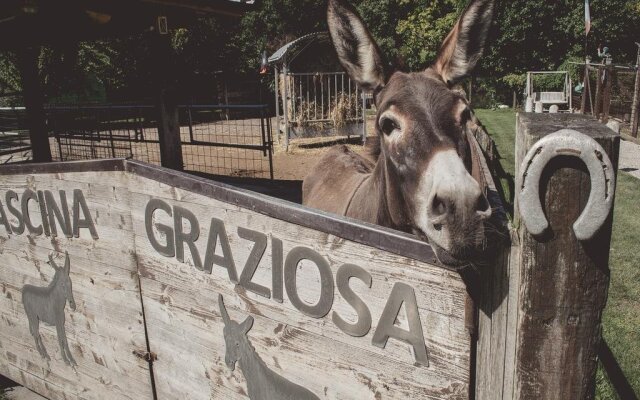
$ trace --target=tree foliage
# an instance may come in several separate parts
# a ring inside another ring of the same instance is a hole
[[[261,0],[257,9],[238,19],[222,16],[200,18],[187,27],[176,29],[172,32],[171,47],[166,64],[172,66],[178,83],[185,87],[196,87],[220,71],[255,74],[263,51],[272,52],[287,42],[307,33],[326,30],[326,2],[314,0]],[[498,0],[495,22],[485,54],[476,75],[511,88],[527,70],[555,70],[570,60],[583,60],[585,55],[584,4],[583,0]],[[135,100],[152,95],[157,78],[153,72],[158,66],[158,59],[153,56],[153,34],[147,33],[131,37],[69,44],[65,47],[44,48],[40,61],[42,80],[50,99],[63,99],[72,93],[78,100],[125,98]],[[466,5],[467,0],[353,0],[389,62],[401,69],[420,70],[432,63],[443,40]],[[640,41],[640,0],[591,0],[592,32],[588,38],[588,54],[595,58],[596,49],[599,44],[609,47],[616,63],[635,63],[636,46],[633,42]],[[0,93],[20,91],[20,81],[13,53],[0,53]]]

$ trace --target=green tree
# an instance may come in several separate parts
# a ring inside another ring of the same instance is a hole
[[[230,35],[229,50],[234,56],[234,67],[239,72],[255,72],[259,68],[260,58],[263,51],[273,52],[283,45],[305,34],[326,30],[326,5],[325,1],[309,0],[264,0],[259,3],[258,9],[248,13],[243,17],[239,25],[239,31],[234,35]]]
[[[427,0],[420,1],[402,0],[403,4],[412,6],[407,16],[398,22],[397,31],[401,36],[402,46],[400,51],[410,69],[423,69],[432,63],[435,59],[443,41],[451,30],[465,6],[466,0]]]

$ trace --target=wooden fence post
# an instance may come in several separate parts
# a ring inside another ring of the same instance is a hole
[[[38,162],[52,162],[52,157],[49,142],[44,105],[44,96],[39,74],[38,65],[38,61],[40,53],[40,46],[22,48],[18,53],[18,63],[22,80],[24,101],[26,109],[27,126],[29,130],[30,139],[33,157],[33,161]]]
[[[173,61],[170,37],[169,35],[158,35],[152,34],[153,55],[156,67],[155,74],[155,79],[158,89],[156,101],[157,119],[157,123],[160,146],[160,154],[161,166],[176,170],[183,170],[184,166],[183,163],[182,144],[180,134],[180,126],[177,95],[175,88],[176,68]]]
[[[601,66],[597,68],[596,81],[595,104],[593,112],[594,116],[599,119],[602,111],[603,103],[603,78],[604,70]]]
[[[614,78],[614,70],[612,66],[607,66],[604,70],[604,77],[605,84],[603,96],[602,115],[600,119],[603,123],[607,123],[609,119],[611,102],[612,86]]]
[[[591,180],[584,163],[577,158],[563,155],[552,159],[542,173],[539,186],[542,206],[550,227],[541,237],[532,235],[525,224],[522,211],[529,212],[530,208],[522,210],[519,194],[524,186],[520,180],[516,185],[515,219],[510,231],[511,247],[500,252],[493,265],[482,270],[476,369],[476,399],[590,399],[594,397],[597,356],[601,340],[601,317],[606,301],[609,282],[608,261],[612,228],[612,215],[604,207],[613,201],[613,188],[608,186],[606,201],[596,201],[594,206],[606,220],[593,238],[587,241],[577,240],[573,227],[590,197]],[[606,158],[598,152],[572,149],[568,146],[548,146],[552,154],[591,155],[597,168],[602,168],[599,182],[615,182],[620,138],[591,116],[576,114],[544,114],[522,113],[517,116],[516,177],[520,176],[523,161],[529,151],[542,138],[564,129],[575,130],[587,136],[579,136],[578,143],[589,142],[591,137],[598,142],[613,164],[604,168]],[[532,163],[527,162],[524,168],[529,168]],[[528,185],[537,185],[529,180]]]
[[[176,170],[183,170],[183,157],[181,144],[179,116],[177,103],[174,95],[170,94],[170,90],[161,90],[157,103],[158,121],[158,131],[159,135],[161,166]]]
[[[533,236],[523,222],[522,213],[529,211],[520,209],[521,199],[516,200],[515,224],[520,241],[517,263],[520,277],[517,289],[519,293],[516,350],[514,399],[590,399],[594,397],[598,350],[601,339],[601,316],[606,303],[609,281],[608,263],[612,228],[612,213],[608,213],[608,218],[593,238],[587,241],[578,241],[572,226],[582,212],[590,195],[591,179],[582,162],[575,157],[561,156],[552,159],[542,176],[540,184],[540,195],[550,228],[541,236]],[[516,176],[520,176],[525,155],[538,140],[562,129],[572,129],[598,141],[612,162],[614,171],[609,171],[613,180],[617,169],[619,137],[606,127],[586,116],[565,114],[549,115],[520,114],[518,118],[516,148]],[[604,202],[598,201],[595,207],[604,207]]]
[[[640,116],[640,48],[636,65],[636,74],[634,96],[632,107],[631,122],[631,133],[634,138],[638,138],[638,131]]]

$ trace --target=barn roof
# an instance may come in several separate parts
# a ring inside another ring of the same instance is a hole
[[[301,37],[284,45],[268,58],[268,64],[282,63],[286,57],[287,62],[291,62],[307,47],[312,43],[319,40],[328,40],[329,36],[328,32],[314,32]]]
[[[233,16],[239,16],[252,9],[259,0],[2,0],[3,5],[0,9],[0,35],[3,39],[0,44],[0,48],[19,48],[27,45],[84,40],[143,32],[156,25],[158,16],[166,16],[169,28],[186,25],[193,16],[219,14]]]

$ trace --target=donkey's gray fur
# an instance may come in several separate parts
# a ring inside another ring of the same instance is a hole
[[[76,305],[72,291],[72,283],[70,277],[70,264],[69,255],[65,251],[65,264],[63,268],[58,268],[50,254],[48,263],[55,269],[55,274],[48,287],[39,287],[31,285],[25,285],[22,290],[22,299],[24,308],[28,318],[30,331],[34,338],[37,350],[43,358],[50,360],[39,332],[39,325],[41,321],[50,326],[56,326],[58,339],[63,359],[67,365],[77,365],[72,355],[68,345],[65,328],[65,307],[68,299],[72,310],[76,310]]]
[[[330,34],[339,59],[347,72],[362,88],[373,91],[377,112],[375,125],[377,136],[374,157],[363,157],[345,146],[336,147],[328,151],[303,180],[303,205],[414,234],[430,242],[441,262],[453,266],[467,266],[482,255],[486,241],[484,222],[490,217],[492,210],[479,184],[471,175],[473,163],[467,127],[472,115],[469,104],[453,86],[471,73],[482,55],[495,8],[495,0],[472,0],[444,42],[437,58],[428,69],[416,72],[387,71],[381,52],[354,6],[347,0],[329,0],[327,16]]]
[[[219,295],[219,307],[225,325],[224,334],[226,349],[225,362],[233,372],[236,362],[238,362],[247,382],[248,395],[251,400],[320,400],[317,396],[307,389],[288,380],[269,369],[257,353],[247,337],[247,333],[252,327],[254,320],[250,315],[241,324],[231,320],[224,304],[222,295]]]

